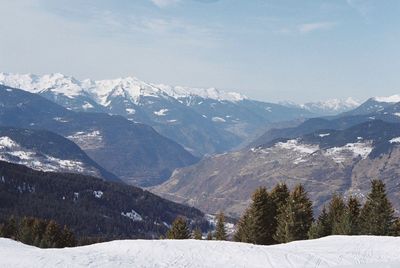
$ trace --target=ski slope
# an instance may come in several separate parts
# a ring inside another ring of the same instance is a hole
[[[7,239],[0,238],[0,267],[137,267],[172,267],[176,268],[183,267],[193,268],[204,267],[247,267],[277,267],[282,268],[307,267],[400,267],[400,238],[390,237],[356,236],[333,236],[315,240],[293,242],[288,244],[269,246],[258,246],[240,243],[212,241],[178,240],[121,240],[81,247],[60,249],[40,249]]]

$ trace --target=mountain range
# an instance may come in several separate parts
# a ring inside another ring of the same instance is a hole
[[[358,104],[351,99],[341,102],[337,100],[303,105],[284,105],[252,100],[241,94],[232,92],[226,92],[213,88],[196,88],[151,84],[132,77],[96,81],[88,79],[80,80],[58,73],[39,76],[30,74],[16,74],[0,73],[0,84],[21,89],[38,94],[72,111],[100,112],[123,116],[129,120],[146,124],[152,126],[161,134],[177,142],[194,155],[199,156],[228,151],[252,139],[274,123],[302,118],[307,118],[346,111]]]
[[[175,142],[159,134],[152,128],[146,125],[130,121],[120,116],[114,116],[103,113],[77,112],[69,110],[38,95],[18,89],[0,86],[0,125],[21,128],[35,129],[39,130],[44,129],[56,133],[73,141],[92,159],[106,170],[112,173],[125,182],[138,185],[154,185],[168,178],[174,169],[195,163],[198,159],[188,152],[181,146]]]
[[[195,165],[176,170],[168,181],[152,188],[152,191],[168,199],[194,206],[208,213],[215,213],[219,211],[225,211],[229,216],[239,217],[249,203],[252,192],[259,186],[265,186],[271,189],[277,182],[285,182],[291,187],[301,182],[310,194],[316,212],[318,213],[327,200],[336,192],[346,196],[355,195],[364,200],[371,179],[381,179],[386,183],[389,195],[396,208],[400,209],[398,185],[398,179],[400,175],[400,119],[395,124],[376,119],[370,119],[363,122],[357,116],[357,120],[347,119],[355,124],[348,124],[345,129],[319,128],[315,130],[309,126],[307,134],[299,132],[288,137],[279,137],[246,149],[205,158]]]

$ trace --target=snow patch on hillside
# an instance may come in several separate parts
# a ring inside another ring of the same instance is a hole
[[[161,109],[158,111],[154,111],[154,114],[158,116],[165,116],[169,110],[167,109]]]
[[[103,191],[97,190],[99,191],[93,191],[94,196],[99,199],[102,198],[103,194]]]
[[[143,268],[150,267],[164,268],[168,267],[181,268],[186,267],[197,268],[220,267],[229,268],[233,267],[260,268],[335,267],[346,267],[350,268],[363,267],[384,267],[389,268],[400,267],[400,238],[394,237],[352,236],[333,236],[314,240],[299,241],[286,244],[267,246],[259,246],[250,244],[219,241],[173,240],[121,240],[74,248],[56,249],[41,249],[30,246],[8,239],[0,238],[0,266],[20,268],[32,267],[139,267]]]
[[[133,221],[142,221],[143,219],[141,215],[134,210],[133,209],[129,212],[121,212],[121,215],[130,219]]]
[[[227,121],[223,118],[219,117],[212,117],[212,120],[213,122],[222,123]]]
[[[25,148],[7,136],[2,136],[4,137],[0,137],[0,160],[12,163],[24,165],[31,168],[36,170],[57,172],[69,172],[80,173],[86,171],[90,171],[86,165],[80,161],[67,159],[61,159],[48,155],[44,154]],[[95,173],[92,169],[93,175],[95,175]]]
[[[388,142],[393,143],[400,143],[400,137],[397,137],[392,139]]]
[[[360,158],[365,159],[370,154],[373,149],[371,142],[365,142],[349,143],[341,147],[335,147],[327,149],[324,153],[327,156],[332,158],[335,162],[340,163],[344,162],[349,156],[354,157],[362,156]]]
[[[17,142],[16,144],[13,140],[6,136],[2,137],[0,137],[0,149],[8,148],[12,148],[17,146]]]
[[[285,142],[278,142],[275,146],[283,149],[290,150],[302,153],[303,154],[311,154],[319,150],[319,146],[318,145],[308,144],[303,144],[298,141],[299,140],[293,139],[292,140],[288,140]]]

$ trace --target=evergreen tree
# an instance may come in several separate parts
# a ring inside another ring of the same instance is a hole
[[[222,212],[217,215],[217,219],[215,235],[216,240],[227,240],[227,233],[225,229],[225,217],[223,213],[224,212]]]
[[[7,238],[16,239],[18,235],[18,225],[16,220],[14,216],[11,216],[6,223],[3,224],[0,229],[0,236],[3,237]]]
[[[193,239],[198,240],[202,240],[202,232],[200,228],[198,227],[196,227],[193,232],[192,237],[193,235]]]
[[[38,219],[34,219],[33,225],[32,228],[32,235],[34,239],[33,245],[39,247],[40,247],[41,242],[46,229],[47,223],[46,221]]]
[[[234,241],[238,242],[253,243],[254,243],[253,233],[252,226],[252,219],[251,210],[247,209],[244,213],[240,219],[237,224],[236,231],[234,235]]]
[[[330,221],[329,216],[327,212],[325,207],[324,206],[318,218],[312,225],[309,231],[308,235],[309,239],[314,239],[331,235],[332,225]]]
[[[72,247],[76,246],[76,240],[74,234],[66,227],[68,226],[64,226],[64,227],[61,233],[60,238],[59,247]]]
[[[348,201],[346,206],[345,211],[342,215],[341,220],[337,223],[334,234],[349,235],[355,235],[359,234],[359,218],[361,205],[357,198],[355,197],[350,197]]]
[[[42,242],[43,247],[48,247],[55,248],[59,247],[60,243],[60,228],[58,224],[55,221],[51,220],[48,224],[45,231],[42,241],[43,243]]]
[[[278,183],[272,190],[270,194],[271,197],[274,202],[277,209],[279,210],[280,208],[285,206],[290,195],[289,189],[285,183]]]
[[[207,235],[207,238],[205,239],[209,240],[213,240],[213,235],[211,231],[209,231]]]
[[[400,219],[398,218],[396,218],[393,224],[392,232],[391,235],[394,236],[400,236]]]
[[[18,236],[18,240],[22,242],[23,243],[31,245],[33,244],[34,240],[33,230],[34,218],[32,218],[24,217],[20,224],[19,229]]]
[[[286,184],[284,183],[278,183],[272,190],[270,194],[271,197],[274,203],[274,207],[272,207],[276,210],[272,213],[276,216],[274,216],[273,222],[271,225],[272,230],[272,234],[275,235],[278,223],[278,220],[279,214],[283,213],[283,209],[284,210],[290,194],[289,190]]]
[[[187,222],[187,221],[184,217],[180,216],[178,216],[173,223],[171,227],[168,231],[166,235],[167,239],[190,239],[190,235],[189,228]]]
[[[394,210],[390,202],[387,197],[385,185],[382,181],[378,180],[373,180],[371,183],[371,192],[368,194],[366,203],[365,204],[361,211],[360,218],[360,230],[361,234],[368,235],[390,235],[392,232],[394,220]]]
[[[290,195],[286,206],[284,210],[278,217],[278,224],[275,236],[273,237],[279,242],[284,243],[296,240],[300,240],[307,239],[308,233],[312,223],[313,222],[312,205],[311,201],[308,198],[303,186],[301,185],[297,185]]]
[[[341,221],[344,219],[343,216],[345,213],[346,206],[344,201],[342,197],[338,194],[334,194],[329,204],[328,209],[328,217],[332,227],[330,231],[330,234],[334,234],[336,235],[341,234],[339,228],[342,224]]]
[[[267,191],[265,187],[260,187],[253,193],[252,200],[251,210],[252,218],[252,237],[255,244],[268,245],[276,243],[273,237],[275,229],[276,217],[276,208],[275,204]]]

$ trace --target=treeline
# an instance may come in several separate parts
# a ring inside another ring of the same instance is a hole
[[[203,217],[203,213],[195,208],[175,203],[161,198],[149,192],[133,186],[109,182],[85,175],[43,172],[32,170],[23,166],[0,161],[0,223],[6,222],[12,215],[21,219],[25,216],[30,216],[42,219],[53,219],[62,226],[66,225],[72,230],[79,241],[88,241],[84,244],[100,241],[120,239],[152,239],[157,238],[168,230],[164,223],[171,224],[178,215],[184,215],[195,225],[205,229],[209,228],[207,222]],[[133,210],[141,215],[142,220],[133,220],[123,215]],[[102,196],[95,196],[94,191],[102,192]]]
[[[0,237],[10,238],[26,244],[42,248],[56,248],[73,247],[77,245],[77,243],[74,235],[65,225],[63,228],[53,220],[48,221],[32,217],[25,217],[19,220],[12,216],[4,224],[0,224]]]
[[[298,185],[290,192],[286,184],[279,184],[269,192],[266,188],[262,187],[256,190],[252,196],[252,203],[242,216],[237,225],[237,230],[234,236],[234,241],[266,245],[285,243],[296,240],[312,239],[332,235],[375,235],[396,236],[400,235],[400,220],[394,216],[394,210],[387,196],[384,183],[379,180],[372,180],[371,185],[371,190],[363,207],[359,200],[353,196],[346,201],[340,196],[336,194],[332,197],[328,206],[323,208],[317,219],[313,219],[312,203],[302,185]]]
[[[203,234],[201,228],[198,226],[190,230],[190,225],[185,217],[178,216],[172,224],[166,234],[165,239],[190,239],[203,240]],[[228,236],[225,227],[225,216],[221,211],[216,217],[216,223],[215,232],[209,231],[206,237],[207,240],[227,240]],[[165,238],[162,235],[161,239]]]

